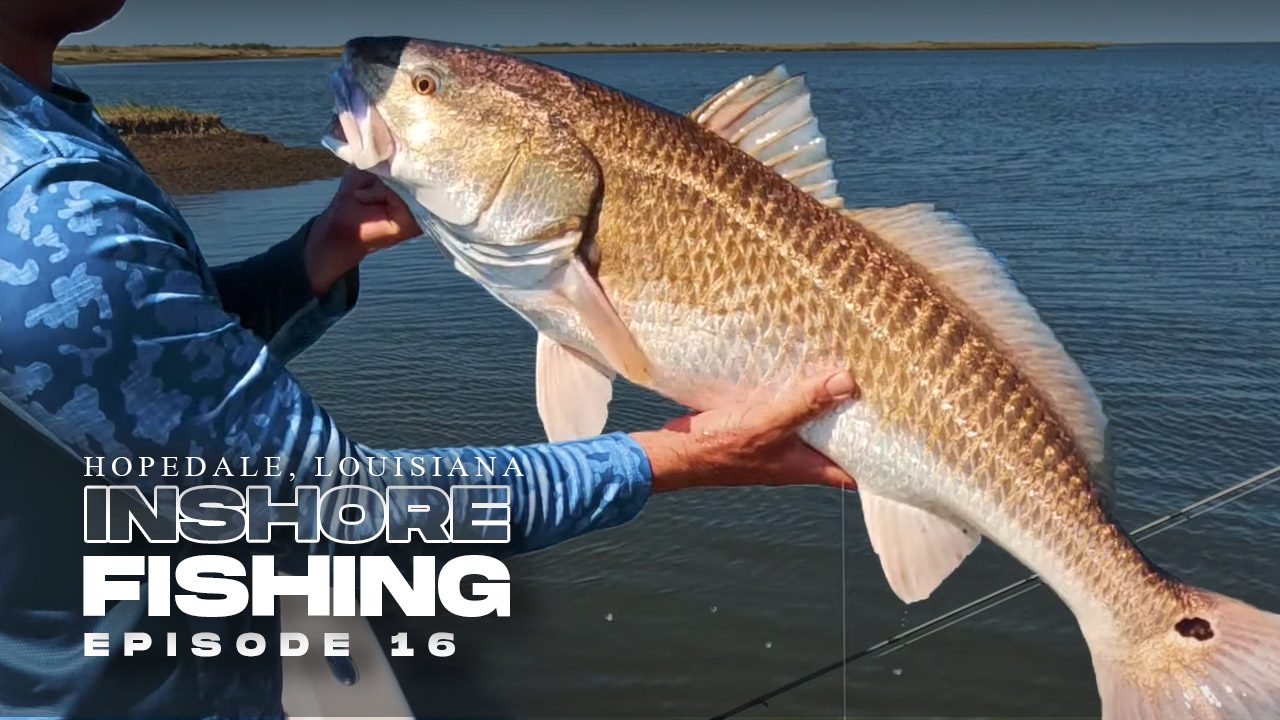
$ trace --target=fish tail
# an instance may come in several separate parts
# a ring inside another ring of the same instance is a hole
[[[1091,645],[1104,720],[1142,720],[1184,718],[1191,720],[1274,720],[1280,717],[1280,615],[1266,612],[1229,597],[1186,586],[1181,588],[1185,609],[1168,618],[1168,630],[1136,643],[1120,639]]]

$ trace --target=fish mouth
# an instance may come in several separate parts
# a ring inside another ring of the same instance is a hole
[[[334,98],[333,117],[321,141],[323,145],[339,158],[361,170],[370,171],[389,161],[395,155],[396,143],[385,122],[365,91],[354,78],[349,63],[344,61],[341,67],[332,73],[329,79],[330,88]]]

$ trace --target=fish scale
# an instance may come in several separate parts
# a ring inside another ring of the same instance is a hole
[[[1092,608],[1115,611],[1145,606],[1132,595],[1155,570],[1135,551],[1100,506],[1083,460],[1042,399],[969,320],[945,301],[866,230],[838,217],[768,169],[742,161],[728,144],[687,137],[701,131],[690,123],[635,115],[633,128],[596,125],[596,132],[581,133],[602,168],[607,189],[595,239],[602,259],[597,274],[624,319],[637,324],[641,346],[651,345],[650,334],[679,335],[696,314],[660,309],[661,320],[648,321],[653,297],[674,308],[706,311],[711,277],[728,286],[716,294],[740,299],[737,304],[714,303],[715,310],[728,313],[749,310],[761,344],[776,338],[779,362],[769,363],[754,377],[743,377],[732,362],[707,365],[704,358],[726,358],[721,346],[691,344],[663,368],[678,367],[695,376],[706,372],[745,393],[760,384],[796,379],[807,365],[843,360],[855,372],[863,402],[875,405],[888,423],[904,429],[926,428],[927,446],[958,474],[971,478],[988,514],[972,518],[963,506],[945,509],[970,520],[1004,547],[1017,547],[1035,539],[1060,567],[1040,569],[1066,595],[1063,585],[1086,586]],[[929,486],[933,479],[920,477],[920,497],[945,508],[955,489]],[[835,436],[820,449],[835,458],[855,442]],[[1148,616],[1138,611],[1115,621],[1147,632]],[[782,342],[800,338],[809,344],[804,353],[781,353]],[[1017,491],[1038,476],[1039,499]],[[604,96],[598,109],[603,115],[618,105],[616,99]],[[860,485],[877,490],[878,477],[857,475]],[[647,143],[613,141],[641,136]],[[717,153],[719,162],[705,163],[706,154]],[[702,189],[726,182],[716,193]],[[968,428],[985,428],[971,437]]]

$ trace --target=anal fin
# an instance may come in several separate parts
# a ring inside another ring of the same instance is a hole
[[[553,442],[569,441],[599,434],[605,424],[612,395],[613,373],[601,368],[589,358],[559,343],[540,333],[538,337],[536,365],[536,395],[537,405],[548,439]]]
[[[894,591],[904,602],[913,603],[927,598],[979,544],[982,536],[975,530],[916,507],[860,490],[865,522],[872,546],[879,557],[887,580]]]

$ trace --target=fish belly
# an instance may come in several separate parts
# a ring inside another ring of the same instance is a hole
[[[653,303],[630,309],[628,322],[653,366],[653,390],[692,409],[701,410],[773,397],[779,390],[804,377],[847,365],[836,351],[777,328],[759,328],[753,318],[743,315],[705,315],[687,308]],[[872,402],[855,399],[802,428],[801,437],[852,475],[863,490],[952,516],[954,501],[947,493],[963,492],[965,484],[920,439],[888,426]]]
[[[799,434],[810,445],[836,463],[857,481],[860,491],[912,506],[980,532],[1044,578],[1075,612],[1082,624],[1098,627],[1113,625],[1114,607],[1109,600],[1144,572],[1141,560],[1125,561],[1119,570],[1105,565],[1128,544],[1124,537],[1103,532],[1082,502],[1062,504],[1072,490],[1053,486],[1053,478],[1029,474],[1014,485],[1007,479],[969,472],[928,440],[943,429],[902,419],[892,406],[892,390],[875,386],[877,372],[858,379],[857,367],[867,359],[848,356],[848,344],[832,340],[840,337],[839,308],[810,301],[808,314],[791,313],[803,321],[792,322],[767,303],[768,293],[742,285],[741,312],[707,312],[688,302],[688,291],[660,283],[601,278],[611,299],[652,364],[650,389],[693,409],[704,410],[767,398],[801,378],[843,367],[853,368],[862,390],[860,396],[803,427]],[[1086,552],[1078,549],[1080,538],[1103,538]],[[987,442],[975,432],[973,443]],[[880,362],[903,362],[889,356]],[[679,303],[662,300],[669,297],[681,298]],[[996,462],[982,465],[1000,470]],[[947,421],[947,414],[930,421]],[[829,323],[814,321],[825,316]]]
[[[1010,551],[1020,561],[1070,589],[1071,596],[1090,596],[1092,591],[1077,584],[1078,578],[1063,577],[1061,560],[1049,545],[1009,518],[1013,510],[990,493],[987,480],[962,474],[924,443],[925,427],[916,432],[884,422],[882,410],[871,400],[862,396],[803,426],[799,434],[807,443],[840,466],[858,482],[859,491],[902,502],[971,527]],[[761,328],[749,315],[712,315],[656,301],[620,307],[654,368],[652,390],[698,411],[770,397],[800,378],[849,364],[836,349],[823,346],[819,332],[803,337],[779,327]]]

